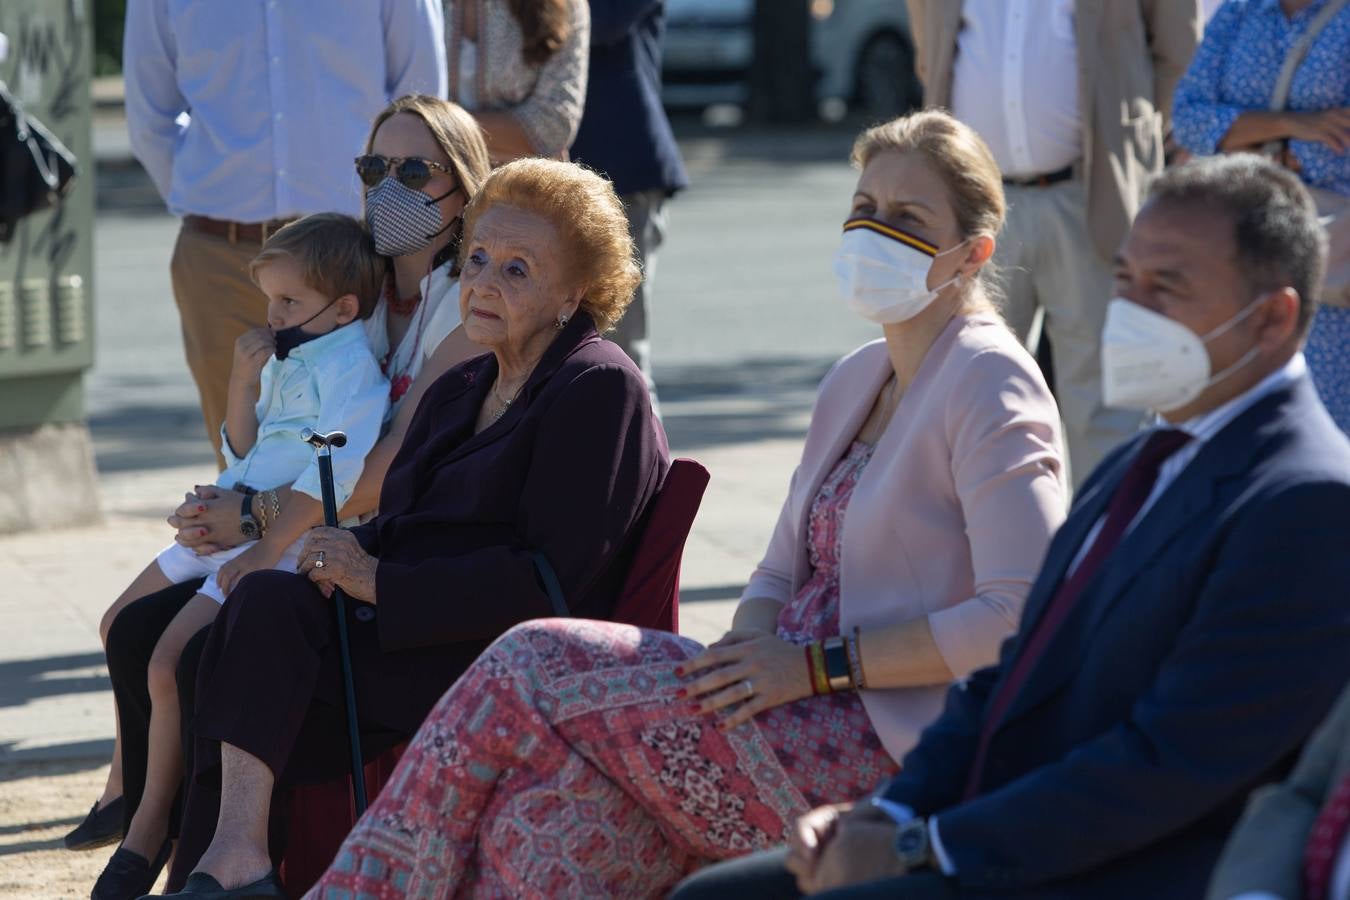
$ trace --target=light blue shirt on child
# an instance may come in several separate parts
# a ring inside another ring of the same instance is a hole
[[[366,457],[380,437],[389,402],[389,385],[374,357],[364,328],[356,321],[292,349],[285,361],[271,358],[262,369],[257,413],[259,428],[253,447],[241,457],[235,453],[222,427],[222,452],[228,464],[216,484],[230,489],[239,483],[262,491],[287,484],[317,500],[322,500],[316,451],[299,437],[305,427],[322,432],[341,429],[347,436],[346,446],[331,453],[336,503],[340,509],[354,490]]]

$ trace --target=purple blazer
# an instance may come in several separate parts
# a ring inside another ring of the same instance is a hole
[[[498,369],[491,353],[462,363],[436,381],[422,399],[385,480],[377,518],[353,530],[365,550],[378,558],[376,579],[379,643],[384,652],[439,645],[459,645],[469,656],[519,622],[555,614],[537,575],[533,555],[541,552],[556,573],[572,616],[607,619],[615,605],[633,547],[633,528],[662,483],[670,463],[665,434],[652,413],[643,375],[617,346],[600,338],[589,315],[578,314],[557,337],[512,405],[498,421],[474,435],[475,422]]]

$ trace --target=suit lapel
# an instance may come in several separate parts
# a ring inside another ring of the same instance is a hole
[[[1216,489],[1224,482],[1251,470],[1256,457],[1274,434],[1285,426],[1278,407],[1293,398],[1297,385],[1278,390],[1243,413],[1212,437],[1121,542],[1088,585],[1005,714],[1003,724],[1037,705],[1080,669],[1080,661],[1091,647],[1091,636],[1149,562],[1173,542],[1174,538],[1215,507]],[[1139,449],[1135,448],[1122,459],[1123,464],[1105,491],[1107,501]],[[1105,502],[1100,501],[1100,509],[1089,521],[1089,529],[1105,509]],[[1045,593],[1048,598],[1059,588],[1060,579],[1056,579]],[[1075,554],[1082,540],[1072,546]]]

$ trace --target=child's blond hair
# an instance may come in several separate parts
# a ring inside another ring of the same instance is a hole
[[[359,319],[371,316],[380,297],[386,270],[385,260],[377,253],[370,233],[360,221],[348,215],[337,213],[319,213],[306,216],[285,226],[270,236],[249,266],[250,276],[256,284],[258,270],[277,258],[290,257],[299,264],[304,282],[309,287],[333,299],[349,294],[356,295],[359,305]]]

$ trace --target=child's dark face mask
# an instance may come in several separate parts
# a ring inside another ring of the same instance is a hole
[[[303,327],[325,312],[337,302],[336,298],[300,324],[274,331],[275,351],[276,359],[284,361],[295,348],[307,342],[322,336],[321,334],[314,334],[303,331]]]

